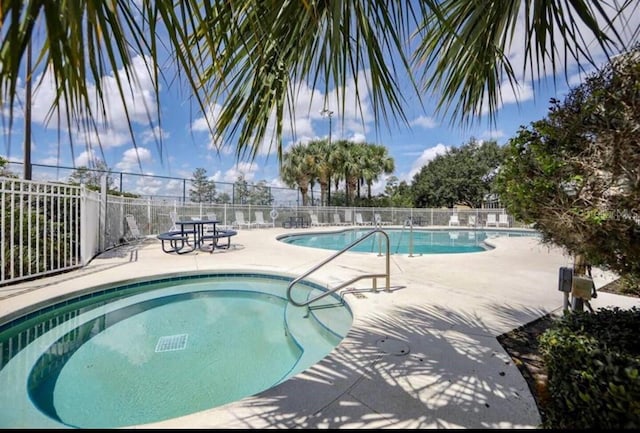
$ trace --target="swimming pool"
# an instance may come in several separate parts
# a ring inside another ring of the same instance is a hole
[[[493,237],[504,236],[512,237],[533,236],[540,236],[536,231],[528,230],[457,229],[390,229],[384,228],[390,239],[390,254],[439,254],[468,253],[485,251],[492,248],[485,241]],[[340,250],[371,231],[371,229],[357,228],[359,229],[347,229],[338,231],[288,234],[279,236],[277,240],[294,245],[333,250]],[[375,253],[384,252],[386,247],[381,235],[377,234],[355,246],[351,251]]]
[[[278,275],[234,272],[230,273],[199,273],[122,283],[98,288],[90,293],[35,311],[0,326],[0,428],[53,428],[57,427],[112,428],[150,423],[193,413],[226,404],[271,388],[321,360],[337,346],[351,327],[352,313],[338,296],[328,296],[317,302],[319,308],[294,307],[286,298],[286,289],[292,278]],[[307,299],[325,290],[322,286],[306,281],[294,287],[293,294],[296,300]]]

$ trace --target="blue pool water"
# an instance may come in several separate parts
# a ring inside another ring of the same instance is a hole
[[[328,296],[317,302],[321,308],[306,309],[294,306],[286,300],[286,289],[291,279],[270,274],[202,274],[131,283],[99,290],[90,295],[48,307],[0,327],[0,428],[49,428],[53,427],[112,428],[143,424],[181,416],[222,405],[263,391],[306,369],[326,356],[342,339],[351,327],[352,317],[350,310],[336,296]],[[318,294],[323,288],[312,283],[306,282],[293,288],[293,295],[298,302]]]
[[[388,229],[383,229],[389,236],[391,254],[440,254],[465,253],[485,251],[491,247],[486,244],[484,240],[500,236],[518,237],[527,236],[540,236],[536,232],[529,230],[493,230],[456,229],[452,230],[440,229],[435,230],[417,229]],[[371,231],[371,229],[347,229],[339,231],[289,234],[278,237],[280,241],[294,245],[333,250],[340,250]],[[382,235],[377,234],[365,240],[350,250],[354,251],[374,253],[385,252],[386,244]]]

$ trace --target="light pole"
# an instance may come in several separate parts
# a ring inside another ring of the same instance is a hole
[[[331,118],[334,113],[334,112],[329,110],[326,108],[320,111],[321,116],[330,118],[329,119],[329,145],[331,145],[332,124]]]
[[[324,109],[320,111],[321,116],[324,117],[328,117],[329,121],[329,141],[328,139],[329,150],[331,147],[332,127],[332,123],[331,119],[334,112],[329,110],[325,107]],[[327,194],[327,201],[326,205],[330,205],[330,195],[331,183],[331,179],[329,179],[329,182]],[[326,203],[322,203],[323,206]]]

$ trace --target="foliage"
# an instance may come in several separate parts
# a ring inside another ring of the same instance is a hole
[[[308,192],[310,184],[315,177],[315,156],[306,145],[300,143],[293,146],[283,155],[282,163],[280,167],[280,176],[288,187],[298,188],[302,198],[302,205],[307,206],[309,202]]]
[[[8,160],[0,156],[0,177],[16,178],[19,176],[17,176],[11,172],[10,171],[7,166],[8,164]]]
[[[214,181],[207,178],[206,169],[202,168],[196,168],[191,179],[191,187],[189,191],[190,195],[190,201],[198,203],[211,203],[215,202],[216,196],[216,186]]]
[[[3,194],[5,202],[0,205],[7,209],[14,209],[14,212],[3,212],[4,220],[2,226],[4,230],[0,237],[4,254],[1,261],[4,274],[10,277],[35,274],[53,269],[60,269],[73,264],[67,262],[68,258],[64,251],[76,251],[79,247],[77,238],[72,237],[74,221],[73,216],[67,212],[55,212],[56,209],[66,208],[69,204],[68,200],[77,200],[66,197],[54,196],[51,186],[46,186],[41,195],[33,200],[22,202],[15,199],[20,194]],[[21,186],[15,185],[13,189],[18,190]]]
[[[106,163],[100,160],[93,161],[94,169],[86,166],[78,167],[69,177],[69,182],[76,185],[80,184],[84,184],[88,187],[93,187],[90,189],[99,190],[101,183],[101,178],[106,175],[107,185],[107,189],[113,190],[114,180],[112,176],[112,170],[108,167]]]
[[[545,406],[547,418],[545,427],[557,429],[594,429],[640,428],[640,347],[637,343],[637,330],[640,325],[640,308],[634,307],[628,311],[617,308],[598,310],[594,313],[570,312],[539,337],[540,347],[548,373],[550,400]]]
[[[533,123],[527,128],[523,127],[507,146],[508,155],[498,177],[498,189],[508,211],[518,219],[529,223],[534,222],[546,242],[559,245],[571,254],[584,256],[589,263],[613,269],[622,275],[632,274],[640,277],[640,152],[638,148],[638,132],[640,128],[640,48],[636,47],[631,53],[619,57],[596,73],[589,76],[583,84],[571,90],[564,102],[553,100],[548,117]]]
[[[237,142],[236,155],[254,157],[274,127],[278,158],[282,156],[282,137],[285,119],[296,118],[294,98],[304,82],[325,94],[335,90],[335,110],[344,113],[346,105],[362,114],[372,112],[375,126],[400,120],[408,124],[403,105],[408,90],[420,100],[424,94],[438,93],[438,110],[454,107],[453,117],[472,118],[486,105],[491,119],[499,106],[502,83],[509,83],[515,90],[522,76],[540,77],[557,70],[559,59],[565,59],[564,70],[571,64],[593,63],[591,49],[594,43],[610,55],[626,43],[615,28],[627,28],[625,17],[631,16],[637,2],[626,0],[605,5],[587,0],[564,2],[517,1],[471,2],[464,0],[422,0],[409,2],[351,1],[283,2],[279,0],[202,2],[191,0],[177,2],[116,0],[112,1],[65,0],[25,2],[8,0],[2,3],[3,29],[0,44],[0,98],[9,110],[9,125],[13,125],[13,111],[21,109],[15,100],[24,77],[25,53],[34,50],[34,71],[27,71],[33,76],[50,77],[58,89],[49,116],[66,121],[62,128],[71,134],[80,127],[98,134],[108,112],[106,83],[114,84],[124,105],[127,122],[132,124],[132,114],[127,110],[131,84],[146,77],[136,77],[134,59],[143,60],[155,90],[155,107],[162,106],[159,93],[164,78],[169,86],[177,76],[188,88],[200,114],[217,102],[223,110],[209,125],[212,134],[223,143]],[[519,51],[525,60],[522,72],[513,70],[507,56],[509,51]],[[344,95],[348,88],[369,90],[355,93],[356,102]],[[410,78],[410,86],[399,88],[403,75]],[[148,123],[161,124],[150,109]],[[415,78],[414,69],[423,72],[422,83]],[[613,32],[611,38],[604,33],[604,28]],[[513,37],[523,31],[523,38]]]
[[[413,198],[411,188],[406,181],[401,181],[395,176],[390,176],[387,180],[384,193],[388,207],[413,207]]]
[[[490,141],[481,143],[472,137],[469,142],[459,147],[449,149],[445,154],[438,155],[420,170],[413,178],[412,189],[415,207],[446,207],[450,208],[458,204],[464,204],[474,208],[481,206],[486,195],[493,191],[493,184],[495,173],[503,158],[503,149],[494,141]]]
[[[232,200],[234,204],[248,204],[249,200],[249,194],[248,183],[245,178],[243,174],[241,174],[234,183],[233,188],[233,200]]]
[[[308,145],[302,144],[295,145],[284,154],[280,173],[281,177],[289,187],[297,187],[302,195],[303,205],[308,205],[309,201],[308,194],[309,190],[316,182],[320,184],[321,192],[320,203],[324,205],[330,204],[336,205],[336,200],[329,202],[331,181],[335,183],[336,191],[340,181],[345,181],[347,205],[355,204],[354,200],[357,192],[360,199],[360,185],[367,185],[367,202],[372,202],[371,189],[373,182],[377,181],[380,175],[392,173],[396,165],[385,146],[359,142],[355,143],[347,140],[338,140],[330,143],[324,139],[319,141],[311,141]]]

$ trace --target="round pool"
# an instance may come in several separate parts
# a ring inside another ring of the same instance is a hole
[[[328,296],[312,304],[321,308],[294,307],[286,298],[286,289],[292,278],[274,275],[249,273],[199,273],[124,283],[96,288],[80,296],[31,312],[0,327],[0,428],[115,428],[149,423],[177,417],[215,407],[253,395],[270,388],[315,364],[331,352],[345,336],[352,324],[352,315],[347,305],[337,296]],[[297,302],[317,296],[325,288],[310,282],[303,282],[294,287],[292,294]]]
[[[493,237],[504,236],[512,237],[533,236],[541,236],[537,232],[530,230],[457,229],[405,229],[383,228],[389,237],[390,254],[439,254],[468,253],[485,251],[492,248],[485,241]],[[298,233],[279,236],[277,239],[288,244],[339,251],[371,231],[371,229],[357,228],[326,232]],[[384,253],[386,247],[384,237],[380,234],[376,234],[356,245],[350,251],[377,253]]]

